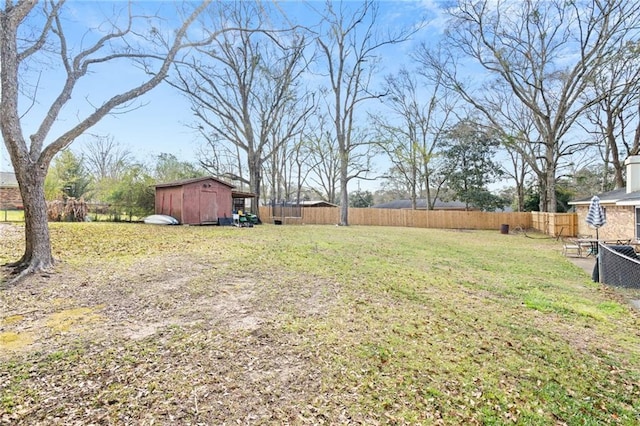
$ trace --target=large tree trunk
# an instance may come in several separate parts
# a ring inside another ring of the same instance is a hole
[[[16,173],[24,206],[25,226],[25,250],[22,258],[17,262],[11,265],[15,267],[18,274],[16,280],[27,274],[38,271],[48,270],[53,266],[54,260],[51,249],[50,236],[48,225],[47,209],[44,192],[45,173],[26,170],[29,167],[20,167]]]
[[[540,212],[547,212],[547,200],[548,196],[547,189],[547,180],[545,172],[541,172],[538,176],[539,198],[539,203],[538,207]]]
[[[349,202],[347,186],[348,182],[348,161],[343,158],[340,163],[340,186],[341,192],[340,196],[341,200],[340,207],[340,220],[339,224],[342,226],[348,226],[348,214]]]
[[[259,215],[259,203],[261,187],[262,168],[262,164],[257,154],[253,153],[248,155],[248,161],[250,181],[250,188],[251,192],[255,193],[256,197],[251,199],[251,212],[256,215]]]
[[[525,196],[525,191],[524,182],[519,182],[516,187],[517,197],[517,211],[519,212],[523,212],[524,210]]]
[[[546,190],[547,194],[546,199],[547,204],[545,211],[551,213],[557,213],[556,186],[556,158],[554,148],[558,145],[554,143],[549,143],[547,146],[546,161],[547,165],[546,172]]]
[[[417,160],[416,156],[412,154],[411,175],[411,204],[412,210],[417,210],[417,184],[418,178],[417,163],[416,165]]]

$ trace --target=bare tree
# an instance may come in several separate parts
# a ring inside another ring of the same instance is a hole
[[[627,40],[620,40],[618,51],[613,54],[610,60],[595,77],[593,81],[593,92],[601,94],[599,102],[587,111],[589,122],[596,128],[593,132],[596,141],[601,148],[604,165],[602,169],[604,182],[608,181],[609,164],[613,165],[615,185],[617,189],[625,186],[624,171],[624,161],[627,156],[637,154],[640,149],[640,63],[638,57],[639,49],[637,44]]]
[[[515,183],[515,192],[516,210],[520,212],[524,211],[527,179],[531,174],[531,169],[521,150],[517,149],[518,143],[517,138],[512,137],[500,132],[502,136],[501,142],[508,156],[509,165],[503,165],[505,176],[510,177]]]
[[[298,204],[302,199],[302,193],[304,185],[305,185],[312,170],[310,162],[312,155],[310,150],[306,149],[305,142],[308,138],[308,134],[302,134],[293,149],[292,154],[290,157],[292,174],[296,178],[295,187],[295,199]]]
[[[313,98],[303,97],[297,92],[300,77],[306,68],[303,54],[306,44],[305,37],[293,31],[284,31],[274,34],[261,30],[245,30],[226,33],[211,45],[197,49],[200,56],[178,67],[178,78],[170,83],[186,95],[199,122],[210,134],[210,139],[231,145],[239,154],[240,163],[246,164],[250,191],[258,195],[251,200],[253,213],[257,213],[262,189],[263,164],[271,156],[273,151],[293,138],[300,132],[306,117],[313,108]],[[265,12],[258,3],[239,2],[227,11],[227,19],[239,27],[249,29],[262,27]],[[238,177],[244,176],[242,168],[236,172]]]
[[[279,144],[279,139],[276,134],[272,139],[272,145],[281,145],[271,149],[272,155],[265,162],[264,166],[268,189],[265,192],[271,200],[300,201],[301,191],[311,170],[309,163],[311,157],[311,153],[305,142],[308,137],[304,131],[297,136],[296,140],[291,140],[286,144]]]
[[[296,125],[299,129],[295,138],[285,137],[281,134],[291,127],[290,120],[297,120],[301,114],[293,111],[280,122],[275,125],[270,136],[267,151],[272,154],[265,159],[263,166],[266,179],[265,196],[273,200],[299,201],[302,187],[310,171],[307,162],[311,153],[306,149],[305,141],[312,130],[311,126],[316,123],[310,119],[314,112],[310,109],[302,114],[306,117],[300,125]],[[309,96],[315,101],[315,93],[302,95]]]
[[[249,181],[243,174],[243,159],[241,151],[237,145],[229,146],[224,139],[217,137],[212,134],[201,125],[197,125],[198,131],[205,142],[198,149],[197,156],[201,167],[209,173],[220,178],[239,184],[242,190],[248,189]]]
[[[162,40],[160,28],[152,25],[154,18],[135,15],[130,6],[122,20],[115,18],[106,21],[98,28],[89,28],[81,40],[74,41],[63,24],[68,23],[71,17],[64,15],[64,2],[8,1],[0,9],[0,85],[1,91],[0,128],[16,174],[25,208],[25,250],[21,259],[12,265],[16,274],[14,281],[29,273],[50,268],[54,262],[51,249],[44,192],[44,180],[53,157],[108,114],[151,90],[163,81],[179,51],[185,46],[187,31],[196,18],[208,5],[208,0],[186,13],[179,28],[172,35],[171,40]],[[78,85],[94,72],[104,71],[104,67],[110,63],[120,63],[132,60],[145,70],[145,78],[130,89],[107,98],[102,103],[90,105],[90,110],[83,115],[79,112],[78,122],[54,136],[52,132],[60,122],[64,108],[70,101]],[[42,72],[56,66],[64,73],[64,80],[33,134],[25,135],[25,124],[35,122],[36,118],[29,114],[32,106],[49,100],[39,98],[38,86]],[[143,33],[135,26],[139,22],[150,24]],[[21,108],[21,100],[29,99],[30,105]],[[147,50],[141,48],[144,42]]]
[[[515,184],[515,194],[518,212],[523,210],[528,182],[533,174],[540,182],[544,182],[546,175],[544,155],[541,149],[543,144],[533,142],[540,140],[535,123],[535,118],[531,110],[518,101],[514,93],[499,86],[494,87],[489,84],[486,89],[492,92],[492,103],[486,105],[493,110],[491,125],[491,132],[497,135],[501,142],[501,146],[509,159],[504,163],[502,168],[506,176],[512,179]],[[564,156],[571,156],[576,152],[584,149],[586,144],[580,140],[575,143],[565,143],[563,152],[559,154],[560,158]],[[544,189],[544,183],[537,185]]]
[[[313,191],[323,199],[331,203],[337,203],[340,178],[340,153],[337,141],[332,132],[328,129],[329,125],[326,120],[325,116],[320,116],[317,124],[317,128],[305,139],[304,148],[308,154],[310,171],[309,176],[310,182],[314,184]]]
[[[395,119],[391,120],[385,115],[380,114],[373,117],[373,121],[380,135],[378,142],[389,158],[396,172],[404,177],[409,192],[413,210],[417,208],[417,197],[424,193],[428,210],[433,208],[437,194],[435,182],[432,183],[433,171],[437,166],[436,155],[440,140],[446,129],[448,120],[452,115],[456,106],[455,93],[447,90],[441,83],[438,69],[429,70],[421,69],[429,78],[423,88],[411,72],[403,68],[396,76],[387,76],[385,102],[391,110]]]
[[[115,180],[120,178],[129,166],[134,162],[133,157],[130,151],[119,144],[112,135],[100,136],[102,135],[92,135],[92,139],[82,148],[84,163],[88,170],[96,180],[109,179]]]
[[[118,186],[120,181],[135,162],[132,154],[129,150],[118,143],[113,136],[109,135],[104,136],[95,134],[86,134],[90,139],[81,141],[81,151],[83,163],[91,178],[92,183],[87,195],[92,201],[103,202],[109,199],[112,194],[114,189]],[[50,172],[45,183],[46,185],[52,174]]]
[[[623,39],[629,36],[629,32],[638,18],[638,1],[608,0],[604,1],[594,0],[567,2],[560,0],[524,0],[520,2],[460,0],[451,12],[454,19],[450,27],[456,29],[448,32],[448,40],[452,55],[460,55],[473,61],[474,65],[467,64],[467,69],[473,65],[497,80],[493,84],[498,91],[489,91],[486,86],[479,89],[456,75],[455,69],[449,72],[451,86],[498,127],[502,124],[496,121],[496,93],[504,89],[513,94],[516,100],[530,111],[533,118],[537,136],[528,138],[530,143],[538,145],[536,159],[541,165],[538,176],[541,187],[541,210],[556,212],[556,197],[555,193],[557,169],[562,158],[586,146],[579,140],[572,138],[570,132],[587,109],[599,102],[601,95],[594,93],[585,97],[594,78]],[[533,167],[533,157],[527,159]]]
[[[371,81],[379,60],[377,53],[384,46],[400,43],[408,39],[410,32],[405,30],[395,35],[389,34],[383,37],[378,32],[378,8],[375,1],[366,0],[353,10],[349,2],[335,2],[327,1],[324,16],[326,26],[323,33],[317,39],[323,66],[327,66],[328,76],[332,98],[328,100],[329,105],[328,110],[333,122],[340,161],[340,192],[341,200],[340,225],[348,225],[348,210],[349,202],[347,186],[350,180],[367,176],[370,160],[361,161],[370,156],[366,153],[375,145],[370,138],[358,138],[355,129],[356,110],[360,104],[367,100],[379,98],[383,95],[371,92]],[[359,161],[364,168],[352,167]]]

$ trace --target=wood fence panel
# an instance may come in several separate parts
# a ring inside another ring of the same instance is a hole
[[[331,207],[303,207],[302,212],[302,224],[335,224],[339,223],[339,208]]]
[[[466,211],[456,211],[438,210],[432,211],[416,210],[359,208],[349,208],[349,225],[417,227],[421,228],[501,230],[502,225],[509,225],[512,229],[519,227],[526,229],[535,228],[540,230],[539,223],[548,224],[550,220],[554,220],[554,228],[563,228],[563,235],[567,235],[568,230],[572,223],[570,217],[553,218],[545,217],[541,219],[529,212],[501,213]],[[338,207],[302,207],[302,219],[284,218],[284,223],[321,224],[339,224],[340,212]],[[271,218],[271,211],[269,206],[262,206],[260,210],[260,215],[263,221],[269,222],[276,218]]]
[[[271,207],[269,206],[259,206],[259,212],[258,214],[260,218],[263,222],[272,222],[273,219],[271,215]]]
[[[576,213],[557,213],[531,212],[532,220],[532,228],[549,235],[554,236],[576,236],[578,232],[578,217]]]

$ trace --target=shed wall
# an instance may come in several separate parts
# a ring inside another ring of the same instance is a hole
[[[181,185],[162,187],[156,187],[155,210],[156,214],[165,214],[175,217],[180,223],[193,225],[202,224],[217,223],[219,218],[232,217],[232,188],[213,179],[206,179]]]
[[[171,216],[175,218],[181,223],[183,223],[182,186],[178,186],[174,187],[168,187],[156,188],[155,207],[155,214],[162,214]]]
[[[198,186],[200,182],[188,185],[184,185],[182,188],[183,194],[183,215],[181,223],[186,224],[199,224],[200,202],[198,194],[199,189]]]
[[[220,209],[219,206],[225,196],[231,199],[231,190],[227,186],[225,191],[224,186],[212,180],[201,181],[188,184],[183,187],[183,203],[184,209],[183,216],[185,224],[202,224],[217,223]]]

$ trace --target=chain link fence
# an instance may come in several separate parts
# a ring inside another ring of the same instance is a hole
[[[283,222],[287,218],[302,218],[302,207],[300,204],[291,202],[280,202],[272,201],[268,204],[271,209],[270,215],[274,218],[275,221]]]
[[[145,217],[153,212],[142,213],[139,207],[135,206],[119,205],[95,203],[87,203],[86,220],[91,221],[120,222],[136,222],[140,221]],[[0,208],[0,222],[24,222],[24,210],[8,208],[4,209]]]
[[[609,245],[599,244],[598,257],[598,262],[594,270],[593,277],[594,281],[613,286],[632,288],[640,288],[640,261],[633,247],[629,245]]]
[[[135,206],[122,205],[89,203],[87,217],[92,221],[124,222],[138,222],[148,215],[153,214],[153,211],[147,212],[141,211],[139,207]]]

